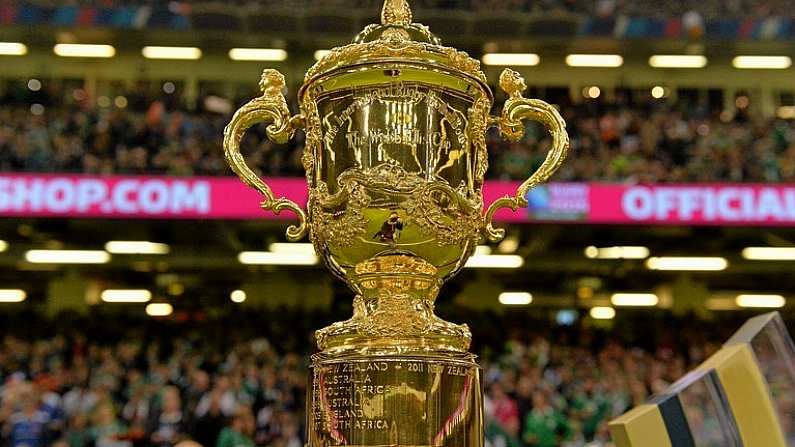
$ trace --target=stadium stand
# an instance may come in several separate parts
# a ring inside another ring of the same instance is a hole
[[[486,31],[490,28],[504,29],[508,25],[500,15],[510,13],[514,22],[528,27],[527,34],[663,38],[700,37],[743,39],[790,39],[795,31],[790,5],[784,0],[683,1],[557,0],[426,0],[414,2],[417,10],[426,11],[428,25],[436,23],[433,12],[455,11],[456,17],[440,17],[438,24],[465,23]],[[279,20],[284,19],[280,28],[286,31],[296,29],[309,10],[310,23],[329,23],[336,21],[344,26],[351,17],[375,17],[381,4],[376,0],[297,1],[288,3],[272,0],[258,0],[230,2],[158,1],[135,1],[113,2],[96,0],[64,3],[48,1],[8,1],[0,4],[0,25],[48,25],[58,27],[103,27],[123,29],[215,29],[248,29],[261,32],[270,28],[258,26],[264,22],[279,27]],[[271,13],[261,15],[262,8],[267,8]],[[483,12],[492,17],[478,17]]]
[[[63,318],[48,331],[24,334],[5,332],[0,345],[0,420],[7,445],[125,446],[169,446],[189,438],[205,446],[262,445],[297,447],[303,444],[303,419],[308,343],[300,338],[304,332],[294,330],[287,338],[275,328],[261,328],[258,314],[237,314],[234,331],[222,322],[164,326],[150,321],[127,321],[129,329],[109,328],[91,320]],[[609,446],[606,422],[664,388],[719,348],[717,332],[708,337],[683,320],[645,322],[645,330],[626,339],[594,329],[555,327],[540,323],[533,331],[511,323],[495,334],[489,322],[506,322],[505,318],[479,313],[480,322],[476,325],[486,386],[487,437],[492,446],[518,447]],[[302,327],[316,317],[288,310],[279,312],[284,323]],[[230,439],[247,439],[245,444],[229,444]],[[270,340],[261,336],[273,330]],[[670,337],[675,326],[677,337]]]
[[[669,103],[657,101],[634,104],[590,102],[563,107],[575,156],[556,177],[560,181],[659,182],[795,182],[795,126],[791,120],[752,118],[740,108],[733,117],[702,106],[690,107],[688,103]],[[0,111],[0,170],[24,172],[79,172],[101,174],[229,175],[220,150],[223,130],[230,115],[199,109],[192,111],[173,105],[171,100],[131,94],[125,97],[124,108],[113,105],[103,108],[88,101],[60,100],[64,95],[17,99],[7,92]],[[520,143],[509,143],[493,132],[488,145],[494,158],[489,176],[496,179],[522,179],[531,168],[542,163],[549,141],[540,127],[534,127]],[[248,136],[247,146],[252,162],[266,176],[301,176],[300,153],[302,146],[300,139],[287,146],[278,146],[268,142],[261,130]]]

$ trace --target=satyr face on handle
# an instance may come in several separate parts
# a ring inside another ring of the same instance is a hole
[[[510,69],[505,69],[500,76],[499,84],[501,89],[508,94],[510,98],[515,99],[521,98],[522,94],[526,91],[527,87],[525,80],[518,72]]]
[[[260,90],[262,91],[264,96],[271,97],[276,97],[281,95],[286,85],[285,77],[277,70],[273,69],[264,69],[259,85]]]

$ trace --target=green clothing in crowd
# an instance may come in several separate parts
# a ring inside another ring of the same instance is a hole
[[[254,442],[246,436],[231,428],[227,427],[222,430],[217,441],[216,447],[255,447]]]
[[[492,441],[492,444],[498,444],[493,441],[500,439],[503,442],[499,445],[503,445],[506,447],[521,447],[521,445],[517,439],[509,434],[498,424],[492,421],[486,425],[485,432],[486,438]]]
[[[534,447],[557,447],[559,444],[559,436],[564,440],[569,430],[564,415],[556,410],[550,408],[544,411],[534,409],[527,414],[524,425],[523,438],[528,445]]]
[[[570,406],[575,410],[582,413],[583,431],[586,437],[590,438],[594,436],[600,424],[607,418],[609,411],[609,403],[600,395],[589,397],[590,396],[579,395],[574,398]]]

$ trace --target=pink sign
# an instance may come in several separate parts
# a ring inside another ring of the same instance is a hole
[[[166,177],[0,174],[0,216],[19,217],[198,219],[294,219],[287,211],[278,217],[259,208],[261,197],[257,192],[245,186],[236,178]],[[554,183],[536,188],[528,193],[529,209],[513,212],[509,209],[498,211],[497,220],[505,222],[527,222],[531,221],[629,224],[703,225],[746,225],[750,226],[795,225],[795,185],[626,185],[571,183]],[[304,178],[274,178],[268,180],[276,196],[285,196],[302,205],[307,201],[307,186]],[[518,182],[487,182],[484,191],[484,201],[488,205],[498,198],[515,194]]]
[[[260,209],[261,196],[254,190],[245,186],[236,178],[207,178],[92,176],[43,175],[14,175],[0,175],[0,216],[94,218],[214,219],[293,218],[288,212],[277,217]],[[276,193],[286,195],[299,203],[305,203],[307,195],[306,180],[289,178],[270,180]]]
[[[635,223],[660,224],[717,225],[779,226],[795,224],[795,185],[717,185],[713,184],[689,185],[648,185],[620,186],[596,184],[589,187],[589,200],[591,207],[587,221],[597,223]]]

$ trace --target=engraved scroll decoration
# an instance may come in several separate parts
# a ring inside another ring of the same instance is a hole
[[[518,73],[509,69],[505,69],[500,78],[500,88],[510,96],[505,104],[502,117],[496,120],[503,135],[514,142],[523,137],[525,130],[523,120],[534,120],[542,123],[550,133],[553,139],[552,147],[541,167],[522,183],[513,197],[507,196],[496,201],[489,207],[485,217],[485,233],[489,240],[495,242],[502,240],[506,233],[504,229],[495,229],[493,223],[494,213],[503,208],[509,208],[515,211],[519,208],[524,208],[528,206],[526,196],[528,191],[538,185],[547,181],[559,168],[565,160],[569,149],[569,140],[565,122],[556,109],[551,105],[541,100],[535,99],[527,99],[522,96],[527,87],[524,78]]]
[[[295,213],[299,220],[299,224],[290,226],[287,231],[287,240],[296,241],[303,239],[308,232],[307,219],[304,210],[294,202],[283,197],[276,199],[270,187],[247,165],[240,149],[240,142],[245,132],[257,123],[270,123],[267,128],[267,135],[270,140],[277,143],[285,143],[293,136],[296,129],[301,127],[303,119],[300,115],[292,118],[282,91],[285,86],[285,77],[277,70],[265,69],[259,85],[263,94],[247,103],[236,112],[224,132],[224,148],[227,161],[235,173],[249,186],[259,191],[266,198],[261,204],[262,208],[278,214],[285,209]]]
[[[368,221],[363,211],[373,204],[371,194],[384,190],[404,198],[398,203],[378,203],[379,207],[403,207],[406,211],[406,225],[416,225],[423,234],[434,238],[439,245],[462,245],[477,238],[481,227],[480,203],[473,203],[468,197],[466,184],[454,189],[444,181],[428,181],[415,174],[406,172],[401,165],[388,162],[366,171],[356,168],[349,169],[337,178],[339,189],[336,194],[329,194],[327,185],[321,182],[311,191],[310,212],[313,217],[311,224],[313,236],[321,242],[326,242],[337,247],[347,247],[356,243],[355,238],[365,235]]]

